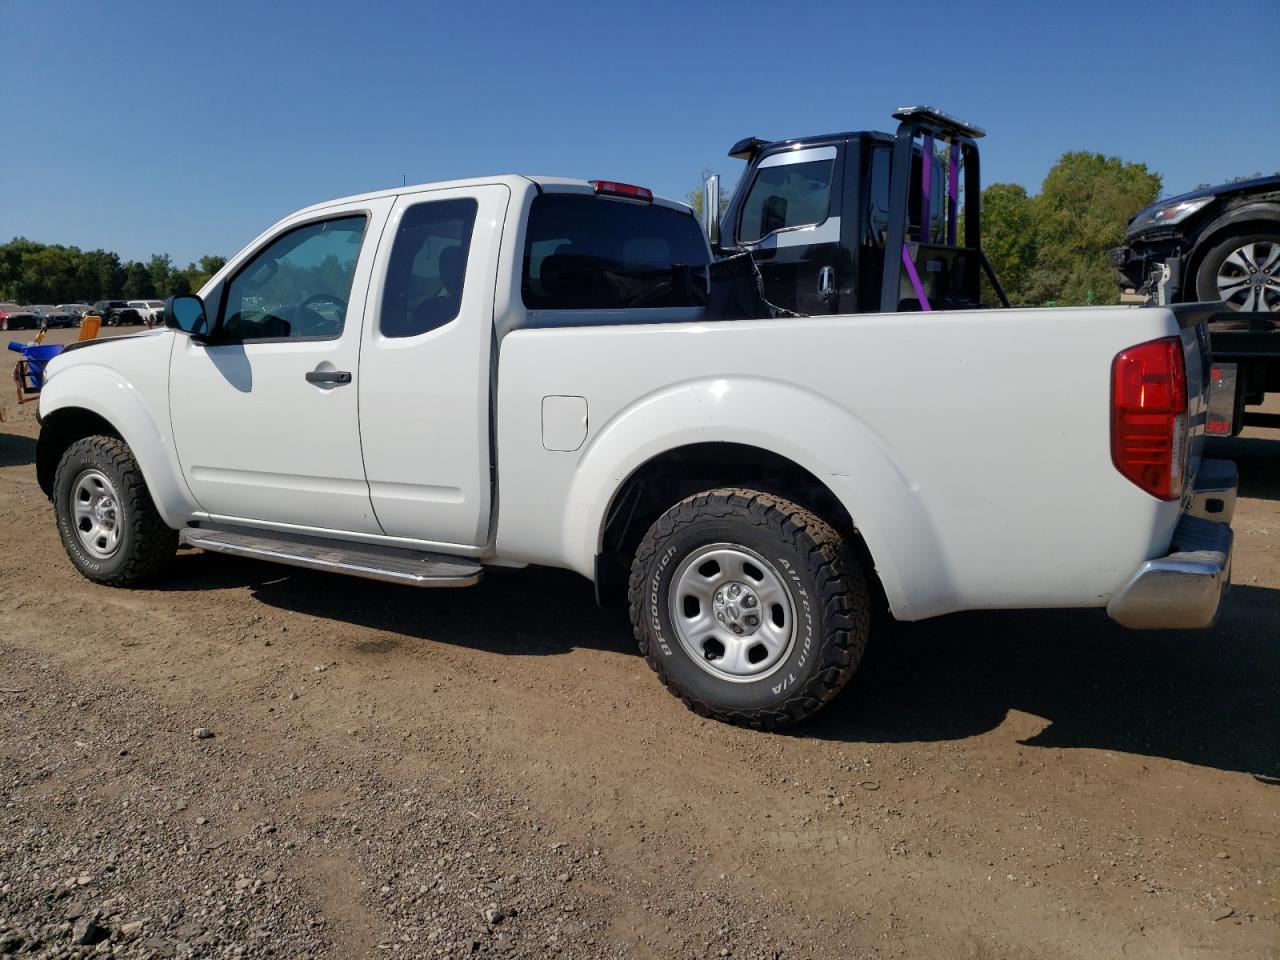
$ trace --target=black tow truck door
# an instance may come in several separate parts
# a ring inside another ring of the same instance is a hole
[[[840,310],[840,287],[848,282],[848,265],[841,265],[841,217],[846,145],[842,139],[811,142],[770,144],[754,158],[728,214],[724,240],[726,246],[750,252],[762,275],[766,300],[776,306],[805,315],[831,314]]]

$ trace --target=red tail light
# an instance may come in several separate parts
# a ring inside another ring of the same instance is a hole
[[[1112,459],[1121,474],[1152,495],[1164,500],[1177,499],[1181,494],[1187,435],[1187,403],[1185,367],[1181,342],[1176,336],[1139,344],[1116,355],[1112,369]]]
[[[597,194],[613,195],[642,200],[646,202],[652,202],[653,195],[651,190],[636,185],[604,180],[592,180],[591,182]]]

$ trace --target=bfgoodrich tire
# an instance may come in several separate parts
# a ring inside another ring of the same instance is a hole
[[[60,539],[71,561],[82,575],[95,582],[116,586],[128,586],[156,578],[166,569],[177,550],[177,533],[166,525],[156,510],[138,466],[128,446],[117,437],[95,436],[78,440],[66,450],[55,473],[53,497]]]
[[[696,494],[673,506],[652,525],[639,547],[632,566],[629,591],[631,617],[641,651],[668,689],[699,715],[756,728],[775,729],[805,718],[825,705],[846,683],[864,652],[870,615],[870,595],[864,572],[845,541],[829,524],[803,507],[775,495],[747,489],[723,488]]]

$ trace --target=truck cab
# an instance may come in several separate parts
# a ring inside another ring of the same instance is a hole
[[[728,155],[748,164],[722,218],[707,228],[720,255],[750,253],[761,275],[765,300],[784,311],[804,315],[969,308],[982,306],[981,278],[985,271],[997,300],[1005,301],[981,251],[978,206],[964,201],[981,193],[977,141],[985,132],[930,107],[905,107],[893,114],[900,122],[896,133],[850,132],[775,141],[748,137],[733,145]]]

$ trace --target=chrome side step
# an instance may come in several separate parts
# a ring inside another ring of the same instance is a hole
[[[242,528],[186,527],[179,533],[182,544],[208,551],[425,588],[448,588],[474,585],[483,577],[483,568],[478,562],[464,558],[447,557],[408,550],[319,538],[270,533]]]

